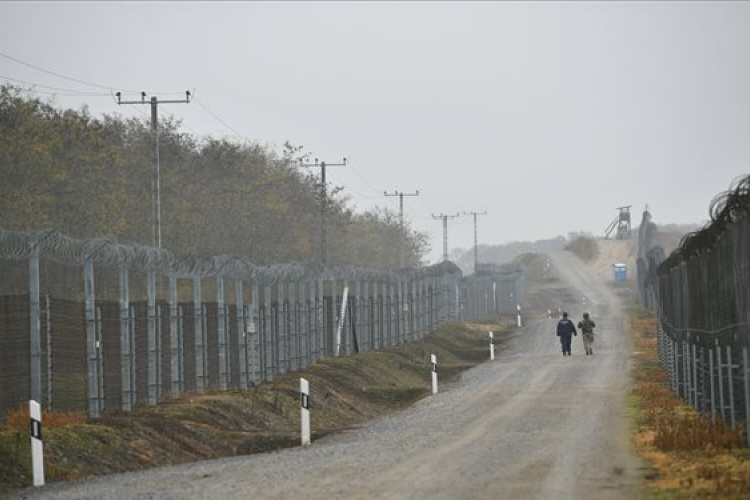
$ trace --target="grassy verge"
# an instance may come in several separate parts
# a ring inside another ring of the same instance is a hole
[[[646,475],[651,499],[664,499],[705,498],[731,500],[750,497],[750,451],[745,447],[744,424],[731,428],[701,415],[672,392],[658,358],[656,321],[650,313],[633,309],[630,313],[631,329],[634,336],[634,384],[630,399],[634,412],[634,441],[639,454],[651,465],[652,471]]]
[[[407,407],[430,393],[430,353],[438,356],[441,384],[455,380],[461,372],[488,359],[487,331],[495,331],[495,342],[501,344],[514,322],[499,320],[494,322],[472,325],[454,324],[446,325],[422,340],[387,349],[327,360],[311,365],[304,370],[275,377],[274,381],[257,385],[244,391],[212,392],[184,395],[155,406],[142,406],[129,413],[111,413],[98,420],[89,420],[75,414],[54,414],[43,417],[47,481],[74,480],[85,477],[214,458],[262,452],[299,445],[299,377],[305,377],[311,383],[312,423],[313,440],[327,434],[352,428],[375,416]],[[0,493],[28,486],[31,482],[28,413],[20,409],[7,415],[5,427],[0,428]]]

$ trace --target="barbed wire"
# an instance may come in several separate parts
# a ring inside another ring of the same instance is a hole
[[[74,239],[55,230],[15,231],[0,228],[0,259],[27,259],[36,253],[42,258],[68,265],[81,266],[87,262],[106,267],[124,267],[136,270],[151,271],[161,275],[182,278],[209,277],[214,276],[257,279],[261,284],[271,284],[281,281],[297,281],[305,279],[366,280],[394,283],[404,279],[432,278],[446,275],[462,275],[462,271],[454,262],[446,261],[422,268],[382,269],[359,267],[325,266],[305,266],[295,263],[275,264],[267,266],[257,266],[247,257],[227,256],[176,256],[166,250],[128,242],[120,242],[110,236],[86,239]],[[516,279],[521,271],[516,269],[495,274],[495,279]]]

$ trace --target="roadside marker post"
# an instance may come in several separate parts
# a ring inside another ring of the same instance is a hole
[[[438,393],[438,387],[437,364],[437,358],[435,354],[431,354],[431,366],[432,388],[432,393],[433,395]]]
[[[300,393],[301,415],[301,446],[309,446],[311,443],[310,416],[310,410],[309,383],[305,378],[300,378]]]
[[[494,360],[495,358],[494,337],[493,332],[489,332],[489,336],[490,354],[490,360]]]
[[[517,325],[519,328],[522,327],[521,308],[520,304],[517,304]]]
[[[41,409],[39,403],[33,400],[29,400],[30,420],[30,428],[32,456],[33,484],[36,487],[45,485],[45,478],[43,456],[42,425]]]
[[[349,287],[345,285],[341,304],[341,309],[337,328],[335,348],[335,357],[338,357],[340,355],[340,351],[342,339],[342,334],[346,319],[347,306],[348,302],[348,297]]]

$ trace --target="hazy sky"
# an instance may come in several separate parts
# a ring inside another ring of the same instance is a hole
[[[287,140],[332,163],[347,155],[351,167],[328,170],[330,181],[345,187],[359,211],[377,205],[398,209],[398,198],[383,198],[383,190],[420,191],[420,198],[406,198],[406,214],[416,228],[431,235],[434,258],[442,250],[442,224],[430,214],[488,211],[479,221],[480,244],[546,238],[581,230],[601,235],[621,205],[633,205],[635,223],[647,203],[657,223],[704,222],[711,199],[750,168],[750,3],[736,2],[601,2],[458,2],[162,2],[0,2],[0,52],[35,66],[101,87],[89,86],[45,73],[0,56],[0,81],[10,78],[47,86],[106,94],[119,90],[144,91],[162,98],[178,98],[185,89],[195,90],[199,104],[162,106],[160,112],[182,119],[186,131],[201,135],[240,137],[279,147]],[[57,95],[57,103],[68,108],[87,104],[92,112],[148,117],[147,106],[118,106],[109,95]],[[473,245],[472,219],[464,216],[449,223],[450,247]]]

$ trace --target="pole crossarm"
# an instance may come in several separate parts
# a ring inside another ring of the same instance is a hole
[[[316,157],[313,163],[304,163],[300,162],[299,166],[307,168],[316,167],[321,168],[321,183],[320,187],[321,193],[321,249],[320,253],[321,259],[321,265],[327,265],[327,194],[326,171],[326,167],[345,167],[347,164],[347,160],[345,156],[341,163],[327,163],[324,161],[320,161]]]
[[[121,99],[123,94],[119,91],[115,93],[117,100],[118,105],[125,104],[152,104],[154,101],[158,104],[179,104],[190,103],[192,95],[191,91],[187,90],[185,92],[186,98],[177,100],[160,100],[156,97],[152,96],[150,100],[146,100],[147,94],[145,91],[141,93],[141,100],[124,101]]]

